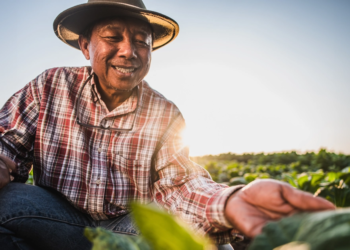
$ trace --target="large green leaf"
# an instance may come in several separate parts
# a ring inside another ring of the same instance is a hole
[[[342,250],[349,249],[350,229],[350,209],[337,209],[339,210],[313,213],[304,213],[285,218],[277,222],[273,222],[268,224],[263,228],[263,232],[255,238],[252,244],[250,245],[249,250],[270,250],[282,246],[291,242],[302,242],[304,246],[310,246],[310,250]],[[288,244],[283,250],[287,249],[290,250],[295,248],[288,248]]]
[[[134,203],[132,206],[135,221],[145,239],[151,244],[154,250],[182,250],[186,249],[197,250],[203,250],[207,244],[206,240],[194,235],[191,231],[181,225],[175,220],[173,216],[152,206],[145,206],[140,204]]]
[[[300,225],[304,219],[309,215],[307,214],[298,214],[291,217],[288,217],[276,222],[271,222],[266,225],[263,229],[262,233],[256,237],[250,246],[248,250],[270,250],[282,245],[286,244],[292,241],[293,238],[297,231],[300,227]]]
[[[307,242],[311,245],[311,249],[323,250],[330,249],[334,250],[339,249],[349,249],[350,227],[350,209],[342,209],[335,211],[330,211],[312,214],[303,221],[300,228],[295,237],[295,240]]]

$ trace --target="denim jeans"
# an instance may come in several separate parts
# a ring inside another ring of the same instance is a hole
[[[81,212],[75,208],[65,199],[55,191],[49,189],[18,183],[10,183],[0,190],[0,248],[8,250],[16,249],[25,250],[38,249],[53,250],[72,249],[76,250],[83,249],[91,249],[92,245],[84,236],[83,233],[85,227],[102,227],[111,230],[116,233],[135,235],[139,233],[131,218],[130,214],[125,215],[105,221],[95,221],[88,215]],[[233,249],[228,245],[223,245],[218,249]]]
[[[118,233],[133,235],[137,235],[138,231],[133,223],[129,214],[105,221],[95,221],[88,215],[83,213],[76,209],[66,200],[57,193],[48,189],[19,183],[11,183],[0,190],[0,249],[19,249],[23,250],[36,249],[60,249],[91,249],[92,245],[84,236],[83,233],[85,227],[103,227]]]

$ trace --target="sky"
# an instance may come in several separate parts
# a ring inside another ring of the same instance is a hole
[[[314,151],[324,148],[337,153],[350,154],[350,0],[285,0],[220,0],[214,1],[200,0],[143,0],[147,8],[165,14],[176,20],[180,26],[179,36],[171,43],[153,53],[151,70],[145,78],[149,84],[178,106],[186,119],[187,129],[185,135],[192,156],[230,152],[237,153],[281,152],[295,150],[299,152]],[[0,2],[0,44],[2,51],[0,62],[0,71],[2,78],[0,85],[0,107],[13,94],[46,69],[62,66],[80,66],[89,65],[80,51],[72,48],[60,41],[53,32],[52,23],[58,14],[68,8],[85,2],[76,0],[13,0]]]

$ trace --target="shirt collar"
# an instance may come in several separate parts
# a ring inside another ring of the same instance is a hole
[[[141,83],[136,86],[132,91],[132,92],[131,96],[127,99],[119,106],[113,110],[107,113],[106,117],[111,117],[128,114],[136,110],[137,106],[142,104],[142,87],[144,83],[144,80],[142,80]],[[96,82],[94,77],[93,76],[90,82],[91,86],[92,100],[95,104],[98,101],[100,101],[101,105],[105,106],[100,94],[97,89]],[[91,70],[90,74],[94,73],[92,69]]]

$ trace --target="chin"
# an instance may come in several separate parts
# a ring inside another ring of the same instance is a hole
[[[133,90],[137,85],[133,86],[135,85],[123,85],[117,84],[119,85],[110,85],[110,87],[117,91],[128,92]]]

